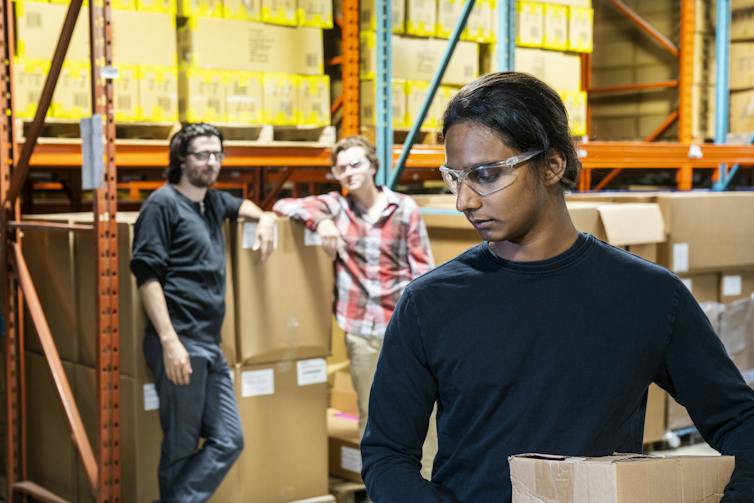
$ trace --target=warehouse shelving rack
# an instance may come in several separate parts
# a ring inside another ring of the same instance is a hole
[[[119,501],[118,289],[116,208],[117,204],[116,165],[122,171],[153,172],[164,169],[169,154],[166,142],[140,141],[119,141],[115,146],[111,81],[93,77],[93,109],[105,117],[105,170],[103,186],[94,192],[94,225],[69,225],[23,221],[18,197],[30,170],[80,170],[82,162],[81,146],[77,143],[48,141],[36,143],[82,0],[72,0],[34,123],[22,143],[16,137],[12,102],[14,38],[11,0],[0,1],[0,47],[5,63],[0,66],[2,119],[0,123],[0,195],[3,209],[1,258],[3,265],[3,303],[6,369],[6,433],[7,501],[22,493],[44,501],[60,500],[26,479],[24,348],[23,312],[26,305],[41,340],[90,484],[99,502]],[[97,233],[97,298],[99,442],[93,450],[83,427],[21,251],[22,234],[40,229]],[[579,142],[579,150],[584,168],[579,189],[592,190],[591,174],[594,169],[623,169],[664,168],[678,170],[678,189],[692,189],[694,169],[720,169],[718,179],[725,178],[728,165],[754,165],[754,146],[724,145],[725,125],[718,124],[717,144],[694,144],[691,137],[691,71],[693,48],[694,0],[680,0],[682,12],[679,80],[662,85],[679,88],[681,107],[662,124],[667,127],[677,119],[681,128],[677,143],[630,142]],[[225,167],[252,170],[251,183],[262,184],[261,168],[276,168],[268,180],[272,190],[256,193],[257,201],[268,207],[286,181],[324,182],[330,162],[330,149],[325,146],[258,146],[228,144]],[[333,110],[342,110],[341,136],[359,133],[359,0],[342,0],[342,15],[338,20],[343,36],[343,54],[334,62],[341,66],[344,94],[333,103]],[[383,167],[397,162],[397,169],[381,172],[382,181],[394,185],[405,168],[419,168],[430,177],[444,160],[443,146],[423,145],[394,146],[385,143]],[[110,1],[106,0],[101,10],[90,2],[92,41],[92,76],[110,64]],[[513,0],[499,0],[499,68],[513,67]],[[381,23],[381,64],[389,68],[389,1],[379,0]],[[718,57],[718,81],[727,83],[727,65]],[[718,36],[727,44],[726,18],[719,15]],[[584,56],[584,90],[589,90],[589,55]],[[718,106],[722,111],[728,90],[721,88]],[[382,105],[389,114],[389,93],[382,93]],[[718,7],[730,11],[729,0],[718,0]],[[390,125],[388,120],[379,138],[387,139]],[[384,85],[389,81],[389,72],[380,73]],[[604,0],[621,9],[619,0]],[[652,35],[651,26],[643,30]]]

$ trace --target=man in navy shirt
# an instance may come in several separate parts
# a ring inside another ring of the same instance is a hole
[[[241,217],[259,221],[256,235],[263,261],[272,250],[275,215],[263,212],[251,202],[210,188],[217,179],[224,155],[222,136],[219,130],[209,124],[191,124],[175,134],[170,143],[170,163],[166,175],[168,183],[152,194],[143,204],[136,224],[131,265],[148,318],[144,344],[146,361],[154,376],[159,402],[159,415],[164,436],[159,467],[160,500],[164,503],[190,503],[206,501],[218,487],[243,448],[243,436],[229,368],[220,348],[220,333],[225,311],[225,260],[222,226],[225,219]]]
[[[726,503],[754,502],[754,392],[747,386],[688,289],[669,271],[579,232],[570,219],[562,193],[575,184],[580,166],[569,132],[566,112],[558,95],[544,83],[528,75],[510,72],[487,75],[463,88],[449,104],[444,116],[446,163],[440,170],[451,191],[457,195],[457,209],[465,214],[485,242],[411,283],[401,298],[386,333],[371,394],[369,419],[362,445],[363,477],[373,502],[511,502],[508,456],[528,452],[591,456],[641,451],[648,386],[654,381],[686,406],[703,437],[717,450],[736,457],[736,470],[722,500]],[[430,482],[419,475],[421,447],[435,400],[439,446]]]

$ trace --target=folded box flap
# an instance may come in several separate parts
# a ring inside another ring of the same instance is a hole
[[[654,203],[627,203],[625,204],[613,204],[601,205],[597,208],[603,224],[608,242],[613,245],[621,246],[664,242],[666,238],[663,218],[659,206]]]

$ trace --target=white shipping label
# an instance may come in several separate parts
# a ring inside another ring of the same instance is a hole
[[[244,222],[243,227],[242,248],[247,249],[258,250],[260,246],[256,243],[257,222]],[[276,223],[273,232],[273,248],[277,250],[278,242],[278,228]]]
[[[262,369],[264,370],[242,371],[242,388],[241,393],[244,398],[249,397],[269,395],[274,394],[275,390],[274,381],[274,373],[273,369]]]
[[[361,473],[362,467],[362,458],[359,450],[341,445],[341,468],[356,473]]]
[[[303,386],[327,382],[327,367],[325,359],[321,358],[304,360],[297,362],[297,378],[298,386]]]
[[[674,272],[685,272],[689,270],[689,243],[677,243],[673,245],[673,251],[672,268]]]
[[[322,242],[321,238],[318,233],[307,228],[305,228],[304,236],[304,240],[305,246],[321,246]]]
[[[724,275],[722,279],[722,296],[738,296],[742,294],[742,276],[738,275]]]
[[[144,409],[146,411],[155,410],[159,409],[159,398],[155,388],[154,383],[148,383],[143,385],[143,389]]]
[[[682,278],[681,280],[683,284],[687,287],[689,291],[693,292],[693,280],[690,278]]]

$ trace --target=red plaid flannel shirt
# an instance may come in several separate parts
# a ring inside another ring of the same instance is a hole
[[[433,264],[428,235],[417,205],[412,198],[381,187],[387,198],[387,204],[377,222],[372,224],[363,219],[351,199],[336,192],[298,199],[290,198],[279,200],[273,208],[276,213],[303,222],[309,230],[314,231],[322,220],[329,218],[333,220],[346,244],[347,258],[335,258],[335,314],[339,325],[345,332],[363,336],[383,336],[388,322],[405,287],[412,280],[430,270]]]

